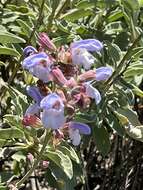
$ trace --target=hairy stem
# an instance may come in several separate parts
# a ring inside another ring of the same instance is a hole
[[[18,188],[19,189],[22,184],[27,180],[36,168],[37,167],[39,162],[41,159],[43,155],[43,153],[47,145],[49,138],[49,133],[50,135],[49,130],[48,131],[47,129],[45,138],[43,144],[43,145],[40,152],[39,153],[32,167],[31,168],[20,181],[16,184],[16,188]]]

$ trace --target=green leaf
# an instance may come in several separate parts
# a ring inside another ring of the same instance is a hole
[[[119,32],[122,32],[123,31],[122,22],[121,21],[118,21],[110,23],[105,26],[105,30],[106,34],[110,34],[109,35]]]
[[[79,10],[80,9],[93,8],[95,5],[96,7],[96,2],[90,2],[86,0],[82,0],[84,1],[79,1],[76,6]]]
[[[143,5],[143,0],[138,0],[140,7],[142,7]]]
[[[52,187],[56,188],[60,190],[61,190],[59,186],[58,185],[56,177],[53,175],[52,170],[49,169],[51,168],[47,168],[44,178],[47,180],[49,186]]]
[[[0,54],[6,55],[19,56],[20,56],[19,52],[11,48],[3,47],[1,45],[0,50]]]
[[[68,156],[74,161],[77,163],[80,163],[79,159],[75,151],[71,146],[67,145],[65,146],[59,146],[59,148],[58,149],[63,153]],[[66,146],[67,146],[67,147],[66,148]]]
[[[15,144],[15,141],[11,140],[4,139],[0,139],[0,147],[7,146],[11,146]]]
[[[133,88],[132,90],[134,94],[142,98],[143,98],[143,91],[138,88],[137,86],[133,85],[132,84]]]
[[[62,151],[56,150],[55,152],[53,151],[49,151],[48,149],[47,153],[47,157],[52,160],[55,164],[61,168],[68,177],[70,180],[73,176],[73,170],[72,163],[69,157],[61,152]]]
[[[125,134],[125,130],[124,129],[119,122],[119,121],[116,116],[111,113],[109,114],[108,115],[107,120],[110,127],[117,132],[119,136],[123,137]]]
[[[5,65],[5,63],[1,61],[0,62],[0,66]]]
[[[17,115],[7,114],[5,115],[4,116],[4,121],[8,123],[9,125],[13,127],[14,126],[18,128],[23,125],[21,124],[23,123],[20,123],[21,118]]]
[[[19,138],[23,138],[24,134],[21,130],[14,128],[8,128],[6,129],[0,129],[0,139],[6,139]]]
[[[103,126],[99,128],[98,126],[94,126],[93,129],[93,135],[96,145],[98,149],[104,157],[105,156],[106,156],[110,149],[110,144],[109,135],[107,129]]]
[[[92,10],[88,9],[84,10],[86,9],[75,9],[71,10],[67,13],[63,15],[62,15],[60,19],[64,19],[72,22],[79,19],[93,14]]]
[[[129,68],[124,74],[125,77],[133,77],[137,75],[142,75],[143,71],[143,68],[136,67],[134,66],[133,68]]]
[[[18,161],[16,162],[20,162],[22,160],[26,161],[26,157],[23,153],[22,151],[20,151],[16,152],[16,153],[12,155],[12,159]]]
[[[130,53],[130,58],[132,55],[132,58],[137,59],[141,56],[143,55],[143,48],[141,47],[136,47],[138,48],[134,48]]]
[[[122,0],[123,4],[124,2],[126,6],[128,6],[129,9],[132,9],[132,11],[136,11],[139,10],[140,6],[139,8],[139,0]]]
[[[117,110],[117,112],[128,118],[128,119],[133,126],[140,126],[141,125],[138,119],[137,113],[131,109],[129,108],[121,108]]]
[[[4,44],[11,43],[25,43],[25,40],[11,33],[7,32],[2,32],[1,30],[0,35],[0,43]]]
[[[122,53],[120,48],[115,44],[107,42],[109,55],[112,59],[113,57],[113,59],[115,63],[121,59]]]
[[[120,19],[120,18],[124,16],[122,10],[117,10],[113,12],[112,11],[108,18],[109,23],[113,22]]]
[[[31,28],[27,23],[20,19],[17,19],[17,21],[20,26],[22,31],[23,31],[24,35],[29,36],[32,30]]]
[[[4,186],[0,186],[0,190],[8,190],[8,187]]]

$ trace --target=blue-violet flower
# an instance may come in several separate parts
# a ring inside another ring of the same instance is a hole
[[[47,54],[43,52],[40,53],[31,55],[29,57],[25,58],[22,65],[24,69],[26,69],[34,76],[38,78],[44,82],[48,82],[51,78],[50,79],[51,75],[50,74],[52,62]]]
[[[65,122],[64,111],[64,105],[61,98],[55,93],[52,93],[48,95],[44,98],[42,100],[40,104],[41,109],[43,109],[43,112],[41,114],[41,119],[43,124],[45,128],[48,128],[57,129],[63,126]]]

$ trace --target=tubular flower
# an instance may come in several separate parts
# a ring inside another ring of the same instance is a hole
[[[97,68],[96,71],[96,81],[102,81],[106,80],[111,76],[113,71],[112,70],[110,67],[99,67],[101,68]]]
[[[50,68],[52,64],[52,63],[49,57],[46,53],[42,52],[41,53],[30,55],[29,57],[25,58],[22,65],[24,69],[26,69],[34,76],[38,78],[44,82],[49,82],[47,81],[51,80],[51,76],[50,74],[51,68]]]
[[[79,81],[82,82],[83,82],[95,79],[96,77],[96,71],[92,70],[88,70],[90,71],[85,72],[79,76]]]
[[[99,104],[101,100],[101,96],[99,91],[90,84],[88,83],[83,84],[85,85],[86,91],[86,95],[93,99],[95,99],[96,104]]]
[[[47,48],[47,49],[55,51],[56,50],[56,46],[54,44],[50,39],[46,33],[43,32],[39,34],[39,44],[40,44],[42,48]]]
[[[94,56],[93,56],[84,48],[79,49],[81,48],[74,48],[71,50],[72,54],[72,60],[73,64],[81,66],[83,66],[85,70],[89,70],[93,64],[94,64],[95,60]]]
[[[43,112],[41,114],[41,119],[43,124],[45,128],[48,128],[57,129],[63,126],[65,122],[64,111],[64,105],[61,99],[56,93],[53,93],[48,95],[44,98],[43,98],[40,104],[41,109],[43,109]]]
[[[38,88],[34,86],[27,86],[26,90],[28,95],[34,100],[36,101],[36,103],[40,104],[40,103],[43,98],[43,97],[40,92]]]
[[[103,47],[103,45],[99,40],[93,39],[84,39],[86,40],[81,40],[74,42],[71,44],[71,48],[77,48],[82,49],[80,48],[85,49],[88,51],[92,52],[96,52],[100,51]]]
[[[34,104],[29,106],[26,111],[25,116],[34,115],[35,115],[39,116],[40,112],[40,106],[39,106],[41,101],[43,98],[43,97],[40,92],[38,88],[34,86],[27,86],[26,90],[28,95],[37,103]]]
[[[67,80],[60,69],[57,67],[53,69],[52,70],[51,72],[53,76],[53,80],[60,85],[63,85],[67,83]]]
[[[69,125],[69,136],[71,140],[73,145],[76,146],[78,146],[80,144],[81,138],[80,134],[89,135],[91,132],[91,130],[89,126],[85,124],[77,122],[70,122]]]
[[[24,57],[27,57],[35,53],[37,53],[37,51],[34,47],[30,46],[26,46],[28,47],[24,48],[23,53]]]

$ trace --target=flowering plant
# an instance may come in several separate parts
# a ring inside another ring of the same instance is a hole
[[[135,22],[137,15],[133,14],[133,19],[129,19],[131,4],[122,1],[107,5],[97,0],[97,4],[91,1],[71,1],[68,5],[68,0],[58,4],[58,1],[48,1],[42,0],[34,10],[39,17],[37,17],[29,11],[34,6],[29,2],[23,0],[24,4],[30,4],[28,9],[24,8],[22,3],[21,7],[1,3],[4,9],[4,15],[7,15],[7,9],[11,10],[11,14],[15,14],[16,21],[16,26],[7,25],[7,17],[3,19],[3,27],[8,29],[4,33],[0,31],[0,54],[5,63],[0,62],[2,77],[2,110],[3,121],[0,131],[0,157],[2,157],[2,171],[10,172],[6,180],[0,180],[0,188],[10,189],[14,190],[26,188],[31,184],[31,190],[35,188],[33,181],[37,184],[46,188],[51,187],[61,190],[67,190],[80,189],[80,185],[88,189],[93,188],[90,185],[91,174],[95,173],[92,167],[97,168],[97,163],[106,156],[109,158],[110,150],[115,149],[119,143],[117,135],[122,136],[124,140],[131,138],[143,142],[142,111],[141,113],[143,92],[138,86],[141,81],[142,67],[142,48],[141,29],[137,28],[138,21],[133,28],[133,22]],[[105,165],[111,169],[111,162],[116,155],[110,157]],[[68,10],[70,6],[75,8],[70,12],[65,13],[65,6]],[[129,25],[124,23],[124,19],[130,21]],[[7,74],[3,74],[6,67],[8,71]],[[97,14],[95,19],[93,15],[94,11]],[[126,12],[123,15],[123,6]],[[124,35],[126,40],[121,40]],[[26,20],[22,21],[24,15]],[[13,34],[15,31],[19,36]],[[129,26],[124,30],[125,25]],[[8,57],[9,53],[12,57]]]

